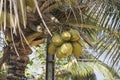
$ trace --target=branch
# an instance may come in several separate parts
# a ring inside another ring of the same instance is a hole
[[[43,24],[50,35],[52,36],[52,34],[48,28],[45,21],[44,20],[41,12],[38,5],[37,0],[34,0],[35,5],[37,9],[39,15]]]
[[[88,39],[87,37],[83,32],[79,31],[79,32],[81,36],[84,40],[86,42],[87,42],[89,46],[93,47],[94,46],[90,40],[89,41],[89,37]]]

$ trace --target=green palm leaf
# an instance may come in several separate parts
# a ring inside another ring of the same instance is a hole
[[[119,12],[118,5],[115,5],[120,3],[117,0],[117,4],[116,1],[112,0],[102,0],[98,2],[96,1],[94,1],[94,4],[90,7],[86,9],[85,16],[87,16],[86,18],[87,22],[88,22],[92,25],[99,26],[99,28],[95,27],[97,28],[94,27],[94,29],[97,29],[100,31],[96,32],[97,37],[96,40],[97,38],[96,42],[97,41],[94,48],[95,48],[95,49],[98,53],[97,58],[99,58],[104,55],[105,55],[104,60],[105,62],[108,57],[112,59],[107,60],[109,61],[107,62],[113,62],[110,65],[119,67],[119,59],[120,61],[119,52],[119,44],[120,40],[119,42],[120,35],[119,31],[120,23],[119,25],[120,21]],[[90,28],[89,31],[91,31]],[[100,28],[101,30],[99,30]]]
[[[69,75],[70,78],[70,74],[72,79],[73,77],[73,80],[75,79],[76,80],[84,80],[88,79],[92,80],[97,80],[94,78],[98,77],[96,76],[95,75],[101,74],[104,75],[103,79],[112,80],[113,80],[113,76],[111,72],[103,65],[99,63],[89,62],[80,62],[76,63],[76,61],[71,61],[73,62],[70,62],[64,66],[63,71],[62,69],[60,73],[59,70],[56,72],[59,72],[59,74],[57,73],[58,78],[62,77],[62,79],[64,75],[67,75],[65,76]],[[88,77],[90,78],[87,77],[90,76],[92,77],[94,74],[94,76],[93,78]],[[101,78],[102,80],[102,75]],[[65,72],[66,74],[64,74]],[[67,80],[66,78],[65,80]]]

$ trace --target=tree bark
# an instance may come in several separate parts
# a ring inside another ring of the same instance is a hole
[[[7,79],[5,80],[22,80],[24,77],[25,69],[29,61],[29,59],[28,55],[32,53],[31,49],[27,46],[29,45],[24,45],[23,47],[20,41],[19,43],[15,43],[15,46],[17,50],[17,53],[13,45],[13,43],[10,44],[4,48],[4,55],[8,54],[6,55],[8,56],[4,56],[4,59],[6,59],[5,62],[7,63],[8,67]],[[17,54],[18,51],[19,57]]]

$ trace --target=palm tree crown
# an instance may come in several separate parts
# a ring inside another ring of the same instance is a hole
[[[88,45],[94,49],[97,53],[96,58],[100,58],[103,54],[104,56],[105,54],[104,61],[109,57],[108,61],[112,67],[113,67],[117,66],[116,71],[120,72],[119,71],[120,57],[120,50],[119,52],[120,46],[120,14],[119,10],[120,6],[120,0],[0,0],[0,26],[1,24],[0,30],[4,33],[5,37],[5,41],[9,46],[12,45],[12,47],[16,50],[14,50],[18,56],[22,55],[18,52],[23,50],[28,53],[27,55],[31,53],[31,52],[28,47],[36,46],[37,45],[44,42],[44,38],[45,38],[49,35],[52,37],[53,34],[57,32],[61,33],[61,32],[72,28],[73,29],[78,30],[81,37],[81,40],[80,40],[82,47],[88,47]],[[27,47],[28,50],[26,51],[23,49],[16,48],[21,45],[21,48]]]

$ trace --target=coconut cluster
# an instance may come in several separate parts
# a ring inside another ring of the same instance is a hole
[[[79,32],[77,30],[71,29],[69,31],[65,31],[61,33],[62,34],[56,33],[54,34],[48,47],[48,53],[51,54],[56,54],[56,57],[60,59],[61,58],[69,56],[73,54],[75,57],[79,57],[82,53],[82,48],[79,42],[80,36]]]

